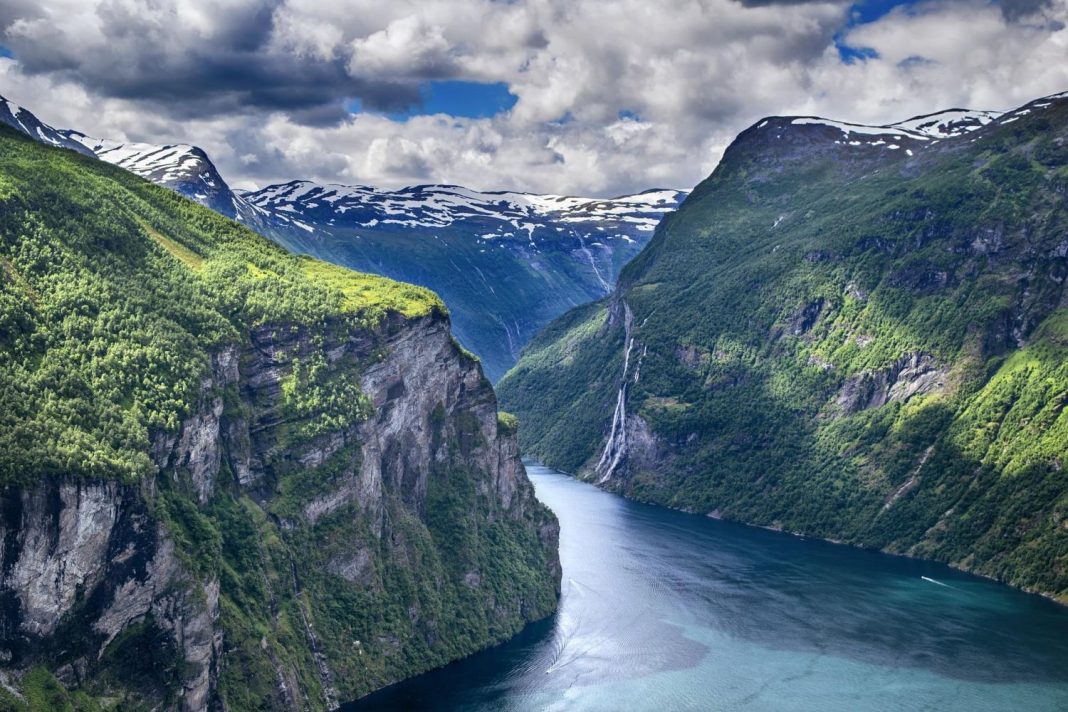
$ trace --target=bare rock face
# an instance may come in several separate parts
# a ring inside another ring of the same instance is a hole
[[[627,439],[629,446],[628,456],[631,467],[638,471],[654,469],[666,455],[668,449],[661,443],[659,438],[644,418],[637,414],[628,415],[628,435]]]
[[[362,446],[360,503],[365,511],[373,511],[377,503],[374,493],[380,493],[384,484],[394,491],[403,491],[418,507],[425,499],[428,477],[433,465],[448,460],[450,447],[463,440],[477,469],[492,475],[480,482],[480,487],[498,502],[500,509],[514,517],[521,517],[533,493],[518,454],[518,446],[514,437],[503,437],[498,433],[496,398],[485,382],[477,362],[466,358],[456,361],[457,348],[444,322],[435,322],[417,331],[402,333],[389,342],[389,357],[367,369],[361,381],[361,390],[372,399],[376,415],[361,426],[359,436]],[[427,417],[440,408],[438,417],[450,423],[462,415],[470,427],[450,433],[453,437],[435,439]]]
[[[238,353],[236,347],[228,347],[213,355],[210,376],[204,379],[201,385],[202,397],[200,405],[196,412],[183,421],[178,434],[158,433],[154,439],[152,450],[154,460],[161,469],[180,467],[188,471],[193,482],[200,502],[205,503],[214,490],[215,478],[220,468],[222,439],[220,432],[224,407],[223,400],[217,393],[222,389],[236,384],[238,380]],[[239,436],[240,432],[227,435]]]
[[[949,370],[939,366],[930,355],[921,353],[905,354],[886,369],[859,374],[847,380],[840,389],[834,404],[840,412],[847,415],[882,406],[891,401],[905,401],[914,396],[930,394],[942,390]]]
[[[382,570],[421,566],[415,542],[425,541],[432,479],[461,467],[486,505],[479,527],[506,520],[529,532],[540,548],[546,590],[559,592],[558,524],[535,499],[513,436],[499,434],[496,398],[478,363],[453,341],[447,319],[434,315],[409,321],[394,315],[378,328],[323,336],[293,325],[267,325],[252,332],[247,343],[227,346],[214,353],[196,406],[175,432],[153,434],[150,452],[159,473],[137,484],[52,477],[0,490],[0,669],[17,675],[45,659],[62,683],[75,686],[96,676],[111,647],[135,632],[151,635],[176,656],[178,701],[149,697],[150,706],[196,710],[230,707],[219,679],[226,676],[228,641],[220,600],[236,595],[216,573],[213,555],[195,526],[200,517],[209,522],[219,495],[261,511],[250,520],[296,542],[314,540],[324,519],[350,518],[353,532],[365,525],[377,541],[336,541],[320,569],[356,591],[383,592]],[[300,650],[267,635],[240,654],[262,656],[273,680],[265,703],[276,708],[332,708],[347,697],[338,687],[363,692],[396,680],[404,671],[354,685],[333,668],[351,664],[324,641],[320,625],[336,626],[316,611],[314,595],[304,590],[302,562],[292,553],[296,544],[277,544],[270,555],[261,542],[256,571],[233,571],[263,589],[263,606],[274,616],[259,625],[282,626],[278,615],[290,600],[285,626],[297,628]],[[370,402],[366,417],[339,421],[307,436],[298,428],[318,413],[295,416],[284,405],[284,386],[299,364],[318,358],[328,383],[358,382],[361,396]],[[426,626],[420,645],[432,645],[442,635],[416,600],[407,607],[414,626]],[[513,616],[545,615],[544,605],[521,597],[492,605]],[[480,571],[464,570],[453,583],[477,589],[485,579]],[[372,642],[344,640],[347,653],[373,656]],[[408,642],[391,631],[380,632],[391,656]],[[308,483],[308,495],[293,495],[296,480]]]
[[[91,671],[105,648],[131,626],[149,621],[172,640],[186,664],[181,681],[183,710],[202,710],[208,703],[222,639],[215,627],[218,610],[218,581],[200,581],[189,575],[176,555],[174,544],[153,520],[136,488],[109,481],[91,482],[55,479],[27,488],[5,487],[0,494],[2,548],[0,552],[0,629],[5,659],[16,667],[39,651],[53,649],[58,642],[61,665],[56,672],[63,682],[76,683]]]

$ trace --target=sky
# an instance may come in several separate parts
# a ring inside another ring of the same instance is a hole
[[[946,108],[1009,109],[1041,96],[1068,90],[1068,0],[870,0],[854,3],[825,0],[157,0],[0,0],[0,93],[54,126],[77,129],[95,137],[163,143],[189,142],[205,148],[229,183],[249,189],[294,179],[394,187],[432,182],[560,194],[610,196],[656,187],[690,188],[710,173],[735,135],[767,115],[815,115],[853,122],[883,124]]]

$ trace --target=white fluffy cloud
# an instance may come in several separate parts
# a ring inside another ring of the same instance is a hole
[[[901,6],[874,22],[851,26],[848,6],[838,1],[741,3],[734,0],[420,0],[317,2],[313,0],[195,0],[28,2],[13,0],[0,9],[0,43],[13,50],[14,59],[0,59],[0,93],[34,110],[45,121],[102,136],[159,142],[188,140],[206,148],[234,184],[251,186],[295,178],[386,185],[435,182],[565,193],[614,194],[657,186],[689,187],[709,173],[735,134],[766,114],[811,114],[880,124],[952,106],[1001,109],[1068,87],[1068,0],[1023,1],[1011,7],[978,0],[946,0]],[[518,100],[512,110],[484,120],[420,115],[401,123],[372,112],[348,116],[345,106],[358,97],[366,108],[389,111],[417,100],[419,83],[434,78],[506,83]],[[869,48],[876,56],[846,64],[835,45],[835,36],[853,48]]]

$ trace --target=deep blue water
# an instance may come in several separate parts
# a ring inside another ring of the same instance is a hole
[[[1044,599],[938,565],[873,553],[634,503],[540,466],[527,466],[539,496],[560,518],[563,594],[559,612],[504,645],[381,691],[348,708],[353,712],[368,710],[704,710],[868,712],[932,710],[978,712],[986,710],[1068,711],[1068,610]]]

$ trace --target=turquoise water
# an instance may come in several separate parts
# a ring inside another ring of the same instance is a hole
[[[1041,598],[937,565],[893,557],[633,503],[538,465],[527,466],[540,498],[558,514],[562,529],[563,596],[557,616],[532,626],[510,643],[372,695],[347,710],[617,710],[874,711],[1068,711],[1068,610]]]

